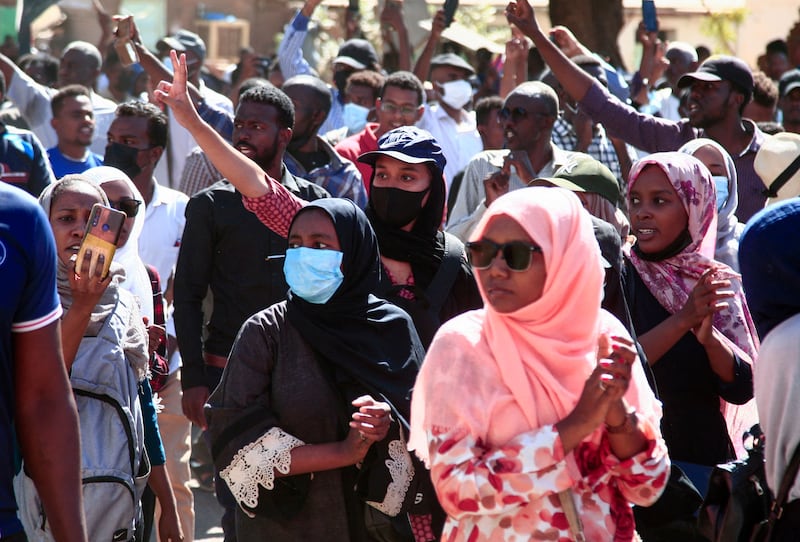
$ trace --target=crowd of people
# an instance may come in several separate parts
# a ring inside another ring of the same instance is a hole
[[[387,38],[383,59],[354,23],[333,61],[329,84],[302,52],[319,0],[307,0],[289,23],[272,62],[248,48],[226,84],[203,71],[207,47],[198,35],[183,29],[147,48],[131,18],[119,27],[101,10],[102,43],[72,42],[55,58],[39,53],[14,60],[0,53],[0,179],[0,278],[3,284],[0,380],[0,541],[195,540],[192,478],[217,493],[225,542],[309,540],[411,542],[486,540],[703,541],[694,509],[667,510],[657,522],[647,512],[667,502],[676,472],[702,497],[714,465],[748,457],[742,436],[759,422],[766,435],[766,478],[775,494],[800,439],[790,395],[800,386],[796,366],[799,262],[793,250],[800,218],[800,75],[780,41],[769,43],[756,71],[734,55],[710,55],[683,42],[666,43],[640,25],[641,65],[627,77],[561,26],[544,33],[528,0],[510,0],[505,12],[511,37],[497,60],[479,51],[474,63],[441,37],[449,22],[440,9],[420,54],[413,59],[400,3],[387,1],[380,18]],[[121,211],[121,232],[111,261],[77,258],[97,205]],[[800,532],[800,481],[795,480],[772,540],[797,540]],[[116,53],[114,42],[129,42],[140,62],[126,68]]]

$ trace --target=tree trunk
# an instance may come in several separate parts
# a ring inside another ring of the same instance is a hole
[[[609,59],[610,63],[624,68],[617,42],[618,35],[624,23],[622,0],[549,0],[549,14],[552,25],[562,25],[568,27],[582,43],[595,52]]]

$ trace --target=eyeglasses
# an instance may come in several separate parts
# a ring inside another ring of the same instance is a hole
[[[541,247],[521,241],[515,241],[499,244],[487,239],[470,242],[466,244],[468,259],[472,267],[478,269],[488,269],[499,251],[510,270],[519,272],[527,270],[530,266],[533,252],[541,252]]]
[[[142,201],[131,198],[124,198],[117,201],[109,201],[111,207],[117,210],[124,212],[128,218],[134,218],[138,213],[139,208],[142,203]]]
[[[418,112],[418,107],[414,106],[399,106],[394,104],[390,102],[382,102],[380,107],[382,111],[390,114],[394,114],[400,112],[404,116],[409,116],[414,115]]]
[[[498,111],[497,115],[498,121],[505,121],[511,118],[515,123],[527,119],[528,116],[549,116],[549,114],[544,112],[532,112],[520,107],[510,108],[504,107]]]

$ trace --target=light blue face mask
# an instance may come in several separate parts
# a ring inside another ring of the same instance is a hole
[[[300,247],[287,249],[284,265],[284,272],[287,283],[293,293],[309,303],[318,304],[324,304],[330,299],[342,283],[344,277],[341,271],[343,253],[335,250],[317,249]]]
[[[357,133],[364,129],[367,122],[367,118],[369,113],[369,109],[360,105],[353,103],[348,103],[344,105],[343,112],[343,123],[348,129],[348,133]]]
[[[716,201],[718,213],[722,209],[727,200],[729,195],[728,184],[728,178],[725,176],[711,176],[715,184],[716,192]]]

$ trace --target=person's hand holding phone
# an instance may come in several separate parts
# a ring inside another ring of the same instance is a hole
[[[72,308],[86,310],[90,313],[100,300],[111,281],[111,275],[103,276],[105,255],[99,255],[97,259],[98,265],[94,265],[94,271],[90,270],[91,266],[91,249],[87,249],[87,257],[83,259],[81,266],[76,267],[77,255],[72,256],[68,265],[69,271],[68,275],[71,294],[73,299]]]

